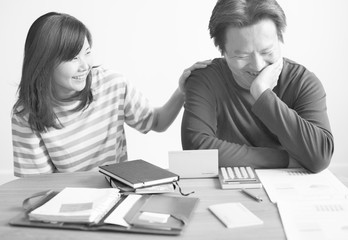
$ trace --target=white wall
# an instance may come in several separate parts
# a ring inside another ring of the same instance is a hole
[[[0,173],[12,175],[12,152],[10,115],[20,77],[24,43],[29,27],[36,18],[49,11],[65,12],[75,16],[87,25],[91,31],[94,39],[94,51],[97,61],[125,74],[149,99],[154,106],[161,106],[176,88],[178,79],[183,70],[198,60],[211,59],[220,55],[209,37],[208,30],[208,21],[216,0],[94,0],[61,0],[57,1],[39,0],[0,0],[0,43],[1,49],[0,66],[3,88],[0,100],[3,105],[0,122],[1,134],[0,138],[1,148]],[[278,0],[286,13],[288,20],[288,27],[285,34],[285,56],[305,65],[321,79],[327,92],[328,110],[335,139],[335,153],[332,162],[333,166],[348,165],[346,158],[348,154],[346,137],[348,126],[345,121],[348,116],[347,97],[348,81],[346,76],[348,45],[348,17],[345,13],[348,8],[347,0],[334,0],[330,1],[318,0]],[[182,111],[172,126],[164,133],[150,133],[145,136],[127,127],[128,150],[130,159],[141,158],[165,167],[168,150],[181,150],[180,130]]]

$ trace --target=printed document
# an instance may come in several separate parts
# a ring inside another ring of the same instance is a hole
[[[309,200],[348,199],[348,188],[342,183],[327,169],[319,173],[312,173],[302,168],[294,168],[292,169],[257,169],[256,171],[270,199],[274,203],[284,200],[286,201]]]
[[[321,201],[282,201],[277,203],[287,240],[306,240],[310,239],[321,240],[348,240],[348,200],[323,200]]]

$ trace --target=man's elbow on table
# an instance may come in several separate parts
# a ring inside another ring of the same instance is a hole
[[[316,173],[318,173],[322,171],[327,168],[330,164],[334,149],[333,141],[328,141],[331,143],[326,145],[328,146],[323,147],[316,152],[313,153],[302,159],[301,164],[302,165],[311,172]]]

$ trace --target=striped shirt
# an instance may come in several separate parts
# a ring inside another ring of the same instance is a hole
[[[58,172],[71,172],[95,170],[98,166],[127,160],[127,153],[124,123],[144,133],[148,132],[152,127],[154,116],[154,110],[150,106],[146,98],[131,85],[122,75],[108,71],[100,67],[92,69],[92,88],[94,99],[87,109],[79,111],[73,111],[79,102],[63,103],[53,109],[62,125],[62,129],[49,128],[47,132],[41,133],[32,131],[28,124],[28,117],[12,114],[12,129],[14,164],[14,176],[22,177],[34,174],[40,174]]]

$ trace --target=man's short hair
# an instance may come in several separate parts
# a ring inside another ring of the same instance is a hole
[[[274,0],[218,0],[218,1],[214,8],[210,19],[209,26],[210,35],[214,42],[215,46],[217,46],[222,54],[225,52],[226,30],[230,27],[243,28],[255,24],[264,19],[271,19],[275,24],[279,40],[283,42],[283,35],[286,25],[286,17],[284,12],[278,3]]]

